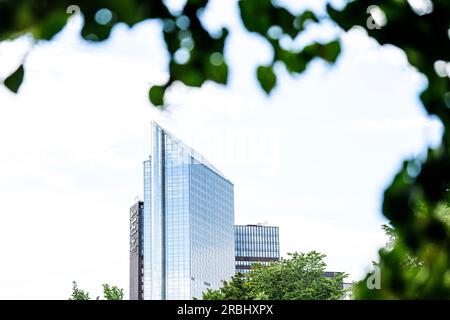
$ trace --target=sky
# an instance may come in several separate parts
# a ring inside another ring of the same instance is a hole
[[[406,157],[423,157],[428,146],[437,146],[442,132],[442,124],[427,115],[417,96],[426,86],[426,79],[409,65],[403,52],[392,46],[380,46],[358,28],[342,34],[334,25],[309,26],[307,33],[286,46],[301,47],[315,39],[325,41],[341,35],[343,51],[334,67],[315,59],[302,75],[291,77],[282,66],[277,66],[278,84],[270,97],[264,94],[255,79],[255,66],[268,62],[272,54],[268,44],[258,36],[245,32],[233,1],[213,0],[201,20],[211,33],[226,25],[231,31],[224,51],[230,67],[229,85],[207,83],[200,88],[189,88],[175,83],[168,92],[166,109],[162,113],[148,102],[148,87],[166,80],[168,57],[161,35],[161,25],[156,21],[145,21],[131,28],[117,24],[108,41],[98,44],[85,43],[78,35],[82,20],[77,17],[51,41],[37,44],[26,58],[26,78],[17,96],[0,86],[0,299],[67,299],[71,292],[71,282],[75,280],[94,297],[101,294],[101,283],[116,284],[128,293],[129,208],[143,192],[142,163],[150,153],[150,122],[155,120],[204,156],[234,183],[236,224],[266,223],[280,227],[281,250],[284,257],[288,252],[316,250],[325,254],[328,270],[349,272],[348,281],[359,280],[377,257],[377,250],[387,241],[380,224],[386,223],[381,214],[382,194]],[[0,42],[0,80],[14,70],[30,47],[29,38]],[[288,5],[295,13],[310,7],[321,13],[323,1],[303,1]],[[168,1],[175,11],[180,1]]]

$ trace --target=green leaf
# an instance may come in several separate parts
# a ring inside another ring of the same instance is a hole
[[[269,94],[276,84],[276,76],[273,70],[272,66],[259,66],[257,70],[257,77],[264,91],[268,94]]]
[[[267,31],[273,24],[271,17],[271,13],[274,9],[272,5],[270,0],[246,0],[244,1],[239,1],[239,5],[242,19],[245,26],[249,31],[256,32],[265,35]]]
[[[24,77],[24,69],[23,65],[20,65],[18,69],[4,80],[4,85],[11,91],[15,93],[17,93],[23,81]]]
[[[185,85],[193,87],[199,87],[207,80],[207,76],[204,71],[204,67],[201,65],[204,64],[209,64],[209,61],[202,60],[202,63],[197,64],[191,61],[186,64],[182,65],[176,63],[172,61],[170,64],[169,69],[171,73],[173,80],[178,80],[184,83]]]
[[[306,11],[303,13],[295,19],[293,24],[295,28],[299,30],[300,31],[304,30],[305,24],[308,22],[312,21],[318,23],[319,21],[315,14],[311,11]]]
[[[294,38],[298,35],[298,31],[295,27],[295,21],[296,17],[293,15],[287,10],[283,8],[274,8],[276,14],[275,23],[281,27],[284,33],[288,34],[290,37]]]
[[[228,73],[228,69],[227,64],[223,63],[217,66],[215,66],[210,63],[209,63],[205,66],[207,66],[207,74],[209,79],[216,82],[221,84],[225,84],[227,83]]]
[[[151,102],[153,105],[158,107],[163,106],[164,102],[164,96],[166,88],[165,86],[153,86],[149,91],[149,98]]]
[[[274,25],[280,26],[284,33],[287,34],[293,38],[298,34],[298,30],[294,27],[295,16],[284,8],[274,6],[271,0],[246,0],[242,1],[239,1],[239,5],[242,19],[245,26],[249,31],[256,32],[264,36],[266,36],[267,31]]]
[[[304,55],[281,49],[276,51],[276,60],[279,60],[284,62],[286,66],[288,71],[292,73],[299,73],[303,72],[306,68],[308,62],[310,61],[309,58],[304,56]]]
[[[338,40],[336,40],[326,44],[315,43],[309,46],[305,47],[302,53],[311,58],[317,56],[331,63],[335,61],[340,52],[340,44]]]
[[[46,20],[43,20],[39,28],[34,32],[38,37],[42,39],[49,40],[63,28],[67,21],[68,15],[64,10],[58,10],[53,12],[48,16]]]

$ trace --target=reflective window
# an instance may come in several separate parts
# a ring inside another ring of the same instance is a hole
[[[188,147],[158,126],[153,124],[152,141],[152,159],[145,165],[144,186],[144,299],[190,299],[200,296],[208,288],[217,288],[221,286],[221,281],[229,279],[234,272],[234,193],[232,183],[226,179]]]
[[[235,251],[236,259],[235,266],[236,272],[244,273],[248,273],[251,267],[255,263],[262,263],[267,266],[272,261],[279,260],[280,256],[279,239],[279,231],[278,227],[258,225],[240,225],[235,227]]]

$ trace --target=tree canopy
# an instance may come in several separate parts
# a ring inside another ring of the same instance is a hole
[[[108,284],[104,284],[102,285],[103,289],[103,296],[105,300],[123,300],[124,295],[123,290],[124,289],[121,289],[116,286],[112,286]],[[74,281],[71,283],[73,284],[71,298],[70,296],[69,300],[90,300],[90,298],[89,293],[85,291],[78,288],[78,284]],[[100,297],[97,297],[96,300],[100,300]]]
[[[450,285],[444,287],[433,280],[436,273],[450,270],[450,234],[447,227],[435,214],[441,204],[449,201],[448,189],[450,181],[450,83],[449,79],[450,43],[450,2],[446,0],[405,1],[401,0],[350,0],[343,9],[337,9],[328,4],[326,16],[318,16],[312,11],[294,13],[272,0],[243,0],[238,2],[240,15],[244,26],[248,31],[262,36],[272,47],[274,54],[271,63],[259,66],[254,74],[264,90],[269,94],[276,85],[278,79],[273,65],[281,62],[292,75],[303,72],[312,59],[320,58],[333,63],[340,53],[340,38],[327,43],[313,43],[301,49],[293,49],[282,46],[280,39],[286,37],[295,38],[304,32],[307,24],[331,21],[345,31],[355,27],[362,28],[381,45],[391,44],[404,50],[410,64],[426,76],[429,85],[419,96],[429,114],[437,116],[445,126],[441,146],[434,150],[429,150],[426,159],[407,159],[385,192],[382,212],[391,222],[404,246],[414,254],[430,250],[437,253],[430,255],[430,259],[438,259],[439,264],[431,263],[428,272],[419,280],[436,284],[435,292],[432,286],[423,297],[441,295],[450,298]],[[201,19],[203,11],[207,9],[208,0],[188,0],[180,12],[171,11],[161,0],[117,0],[113,1],[99,0],[84,1],[74,0],[49,1],[15,0],[2,0],[0,4],[0,39],[11,39],[24,34],[31,34],[35,40],[50,39],[63,28],[70,15],[79,11],[83,16],[84,22],[81,34],[88,41],[103,41],[109,37],[112,27],[118,23],[125,23],[130,26],[147,19],[157,19],[163,22],[163,35],[170,58],[168,81],[149,88],[149,99],[155,106],[163,106],[165,90],[177,80],[188,86],[198,87],[208,80],[223,84],[228,81],[228,68],[223,46],[229,33],[226,28],[215,34],[205,29]],[[395,283],[396,297],[407,296],[405,289],[412,281],[401,276],[395,250],[380,254],[382,267],[398,276]],[[18,91],[26,73],[24,63],[2,82],[13,92]],[[422,210],[424,215],[416,215],[417,210]],[[370,297],[365,295],[361,290],[361,297]]]
[[[68,299],[71,300],[90,300],[89,293],[84,291],[84,290],[78,288],[78,284],[74,281],[72,283],[72,293],[70,298]]]
[[[344,273],[334,273],[332,277],[325,276],[325,272],[326,266],[323,260],[325,255],[313,251],[306,253],[296,253],[290,254],[288,259],[281,259],[280,261],[272,262],[268,267],[261,264],[255,264],[248,274],[235,274],[230,281],[224,282],[222,287],[217,290],[209,290],[203,294],[203,299],[208,300],[259,300],[263,299],[276,300],[334,300],[343,298],[346,292],[343,286],[343,281],[347,275]]]
[[[448,273],[448,257],[450,253],[446,249],[444,244],[435,242],[428,242],[426,246],[416,251],[412,250],[406,243],[404,238],[400,237],[398,231],[390,226],[385,225],[383,228],[389,237],[386,247],[380,250],[381,261],[378,265],[381,269],[379,290],[367,290],[367,283],[368,277],[358,283],[355,287],[356,296],[374,299],[438,299],[449,298],[450,283]],[[450,208],[448,204],[442,202],[435,207],[431,207],[425,203],[420,204],[415,212],[416,216],[419,221],[431,217],[440,221],[444,227],[445,234],[450,234]],[[417,224],[416,228],[423,228],[422,224]],[[429,237],[434,237],[438,234],[430,234]]]

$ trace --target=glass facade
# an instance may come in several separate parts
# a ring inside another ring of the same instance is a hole
[[[152,155],[149,161],[144,162],[144,177],[143,290],[144,299],[162,300],[167,299],[184,299],[201,298],[202,293],[208,288],[218,288],[223,280],[229,279],[234,274],[234,199],[233,184],[198,154],[179,140],[155,123],[152,123]]]
[[[143,276],[143,284],[142,282],[143,290],[143,299],[148,299],[151,297],[150,293],[151,289],[150,285],[151,277],[151,219],[150,213],[151,211],[151,202],[152,204],[151,195],[151,158],[144,162],[144,198],[143,219],[142,226],[143,224],[142,240],[143,248],[142,253],[143,251],[143,268],[142,272]]]
[[[276,261],[280,259],[279,232],[279,227],[256,225],[235,225],[235,269],[236,273],[248,273],[253,263],[262,263],[267,266],[272,261]]]

